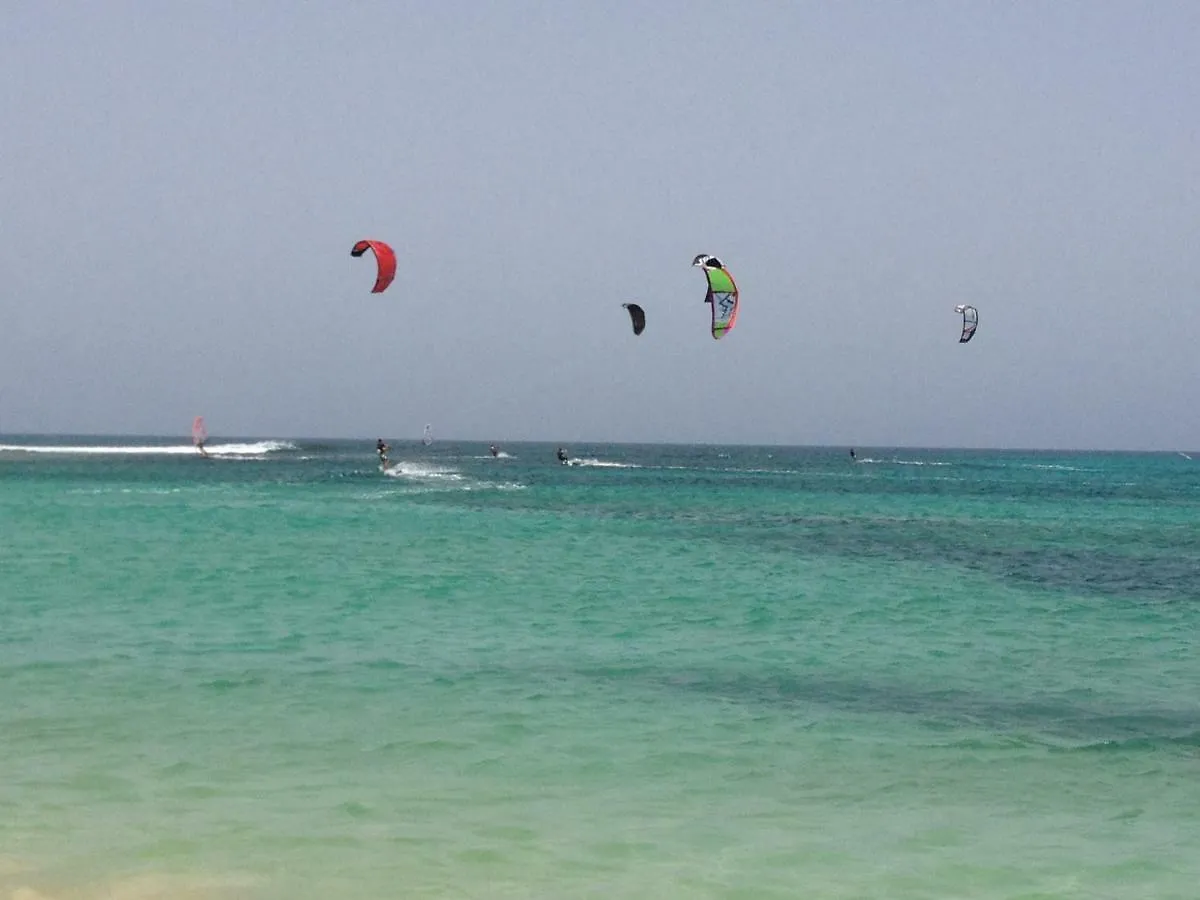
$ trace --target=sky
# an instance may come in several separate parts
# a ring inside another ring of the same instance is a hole
[[[0,3],[0,433],[188,434],[193,415],[205,415],[211,436],[417,438],[428,421],[439,437],[484,440],[697,442],[819,445],[1140,449],[1200,449],[1200,4],[1189,2],[792,2],[448,0],[368,2]],[[711,338],[698,252],[722,258],[742,290],[738,326],[719,342]],[[391,242],[401,262],[395,284],[376,296],[371,258],[351,259],[350,246],[367,236]],[[979,308],[978,336],[960,346],[959,302]],[[622,302],[645,307],[647,331],[634,338]]]

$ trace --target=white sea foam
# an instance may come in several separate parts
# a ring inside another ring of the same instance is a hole
[[[923,460],[909,460],[896,458],[886,459],[878,459],[866,457],[859,457],[853,460],[853,461],[859,464],[883,464],[898,465],[921,466],[951,466],[953,463],[943,461]]]
[[[67,894],[47,893],[27,885],[17,887],[10,894],[12,900],[214,900],[236,896],[244,896],[247,890],[260,884],[259,878],[242,875],[214,876],[151,874],[140,874],[106,883],[77,888]]]
[[[196,447],[189,444],[167,445],[34,445],[0,444],[0,453],[56,454],[61,455],[158,455],[199,456]],[[209,444],[205,447],[210,457],[260,457],[276,451],[297,449],[291,442],[269,440],[244,443]]]
[[[457,488],[464,491],[510,491],[525,490],[527,486],[523,484],[515,482],[501,482],[479,481],[477,482],[469,482],[461,485]]]
[[[465,477],[455,469],[407,461],[402,461],[390,465],[383,473],[389,477],[423,481],[461,481]]]
[[[601,460],[593,458],[573,458],[569,460],[569,466],[609,468],[643,468],[638,464]]]
[[[407,494],[417,494],[450,491],[503,491],[524,490],[526,485],[515,482],[501,482],[485,480],[475,480],[452,468],[408,461],[393,463],[383,474],[390,478],[403,481],[403,492]],[[389,494],[374,494],[371,499],[378,499]]]
[[[789,469],[759,468],[723,468],[719,470],[723,472],[753,474],[776,475],[789,475],[810,474],[799,470]]]

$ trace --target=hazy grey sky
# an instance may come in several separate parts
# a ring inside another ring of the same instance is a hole
[[[1200,4],[1192,2],[604,2],[57,3],[11,1],[0,12],[0,431],[185,434],[198,413],[218,435],[416,437],[428,420],[443,438],[1151,448],[1200,447]],[[743,300],[736,330],[714,343],[695,254],[716,253],[737,277]],[[372,296],[373,262],[348,255],[362,236],[391,241],[401,269],[389,292]],[[957,302],[980,308],[977,339],[960,347]],[[620,304],[643,304],[649,326],[635,339]]]

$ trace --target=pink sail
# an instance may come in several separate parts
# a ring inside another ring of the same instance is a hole
[[[207,440],[208,436],[203,416],[197,416],[194,420],[192,430],[193,443],[198,446]]]

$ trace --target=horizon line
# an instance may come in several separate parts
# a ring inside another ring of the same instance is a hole
[[[438,437],[433,443],[532,445],[600,445],[604,446],[781,448],[807,450],[844,450],[848,448],[870,450],[1066,453],[1101,453],[1158,454],[1196,453],[1200,451],[1181,447],[1150,449],[1090,447],[1042,447],[1016,446],[1006,447],[975,445],[947,446],[896,443],[880,444],[825,443],[797,444],[775,442],[638,440],[585,439],[571,440]],[[113,433],[86,433],[17,432],[0,434],[0,444],[11,438],[76,438],[109,440],[124,439],[165,441],[178,439],[191,444],[191,434]],[[299,442],[309,441],[372,442],[380,437],[307,435],[297,436],[232,434],[214,438],[211,434],[207,443],[212,444],[222,441],[276,441]],[[422,436],[390,438],[394,440],[422,443]]]

